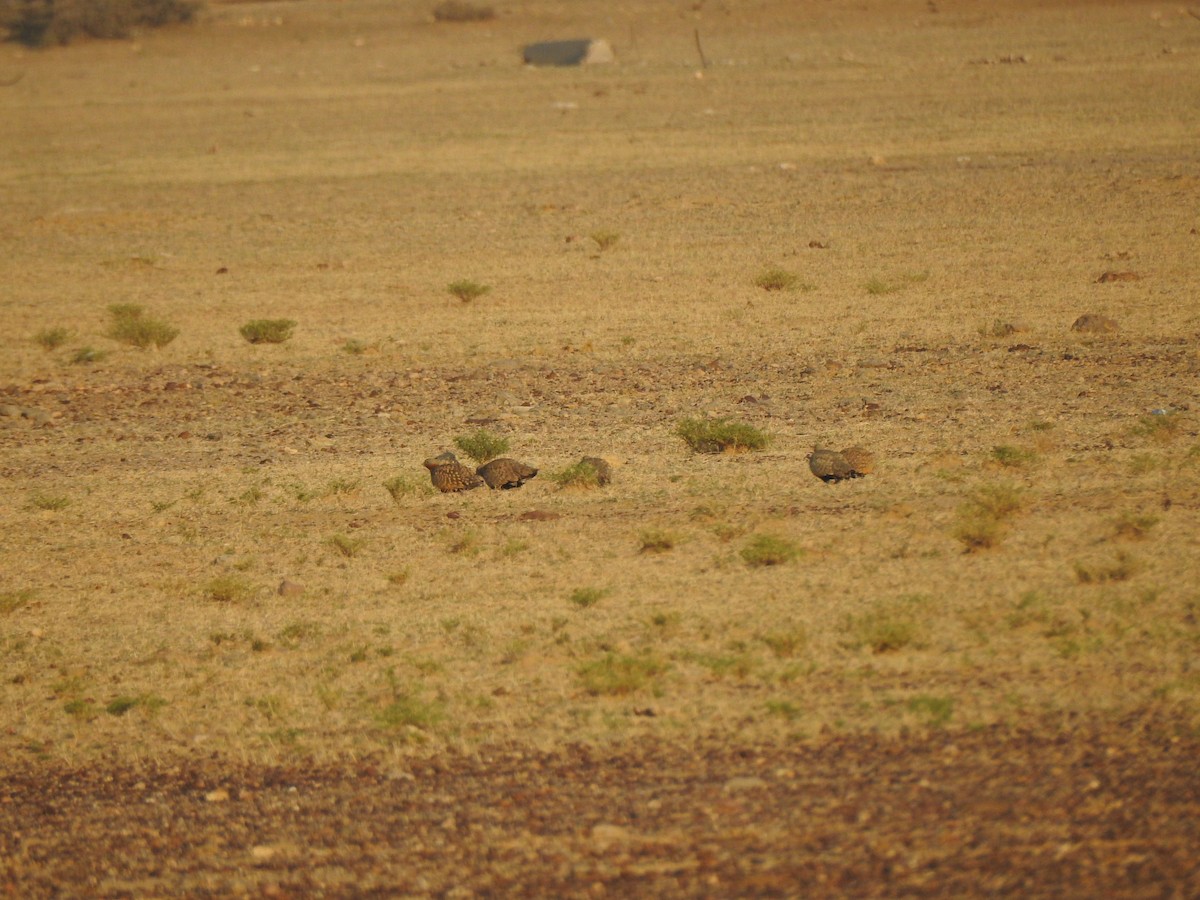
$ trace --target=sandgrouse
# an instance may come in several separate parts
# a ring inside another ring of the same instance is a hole
[[[851,467],[855,476],[863,476],[873,473],[875,464],[875,457],[873,453],[860,446],[856,445],[841,450],[841,454]]]
[[[809,456],[809,467],[814,476],[827,483],[836,483],[849,478],[858,477],[858,473],[842,453],[818,447]]]
[[[538,474],[538,469],[512,459],[501,457],[490,461],[476,470],[476,474],[492,489],[513,489],[521,487],[525,482]]]
[[[426,459],[423,464],[430,472],[432,484],[442,492],[453,492],[473,489],[484,485],[484,480],[469,468],[459,463],[453,452],[448,452]]]

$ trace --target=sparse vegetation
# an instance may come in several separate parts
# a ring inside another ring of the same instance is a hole
[[[947,724],[953,716],[954,704],[954,698],[929,695],[917,695],[909,699],[906,705],[911,712],[924,716],[928,725],[934,728],[939,728]]]
[[[848,616],[844,628],[846,635],[845,645],[852,649],[866,648],[875,654],[894,652],[916,645],[923,629],[917,615],[928,599],[918,595],[893,601],[879,601],[860,614]]]
[[[65,343],[70,338],[70,330],[64,327],[54,327],[42,329],[34,335],[34,341],[45,350],[49,352],[56,349]]]
[[[89,347],[85,346],[78,349],[71,356],[71,363],[79,365],[96,363],[101,361],[107,357],[107,352]]]
[[[770,439],[768,435],[756,427],[746,423],[734,421],[727,418],[688,418],[681,421],[677,427],[676,432],[694,451],[706,453],[733,453],[764,449],[769,443]]]
[[[0,4],[0,29],[7,29],[11,40],[32,47],[67,44],[78,37],[106,39],[121,39],[129,37],[139,28],[150,28],[191,21],[202,5],[198,0],[88,0],[84,2],[52,2],[48,0],[7,0]]]
[[[592,587],[582,587],[572,591],[569,597],[569,601],[578,608],[589,608],[599,602],[609,592],[605,589]]]
[[[285,342],[291,338],[297,322],[290,319],[258,319],[247,322],[239,328],[239,332],[246,341],[252,344],[277,344]]]
[[[357,556],[364,545],[364,540],[352,538],[347,535],[338,532],[330,537],[329,542],[332,547],[345,558],[353,558]]]
[[[423,496],[431,494],[433,489],[427,478],[418,480],[404,475],[396,475],[384,482],[383,485],[394,502],[399,503],[405,496]]]
[[[246,580],[238,576],[226,575],[211,579],[203,591],[209,600],[220,603],[234,603],[248,598],[252,592],[252,588]]]
[[[774,699],[770,699],[764,702],[764,709],[771,715],[782,718],[788,721],[794,721],[800,718],[803,714],[803,710],[793,702],[788,700]]]
[[[1119,552],[1113,562],[1087,564],[1077,561],[1073,564],[1076,580],[1081,584],[1102,584],[1112,582],[1122,582],[1131,578],[1140,570],[1141,566],[1137,559],[1127,553]]]
[[[71,501],[69,497],[61,495],[50,495],[38,494],[31,497],[30,504],[33,508],[45,511],[61,511],[70,505]]]
[[[1142,515],[1127,513],[1119,517],[1114,524],[1114,536],[1121,539],[1141,541],[1148,537],[1150,532],[1159,521],[1159,517],[1152,515]]]
[[[95,718],[98,714],[95,702],[87,698],[74,698],[64,703],[63,710],[70,717],[84,721],[89,721]]]
[[[366,343],[357,339],[348,339],[342,343],[341,349],[345,352],[351,355],[362,355],[371,347]]]
[[[959,509],[953,533],[968,553],[997,546],[1008,531],[1008,521],[1023,505],[1022,489],[1010,484],[998,483],[979,487]]]
[[[179,330],[164,321],[152,318],[146,315],[142,306],[134,304],[113,304],[109,309],[111,320],[108,336],[114,340],[142,349],[154,348],[159,349],[171,343],[179,335]]]
[[[475,556],[480,551],[480,539],[477,533],[471,529],[452,536],[448,548],[449,552],[457,555],[468,556]]]
[[[792,541],[769,534],[761,534],[753,537],[740,552],[741,557],[750,567],[759,567],[780,565],[792,561],[800,555],[800,550]]]
[[[481,428],[470,434],[459,436],[454,439],[455,446],[471,459],[481,465],[507,452],[510,446],[508,440],[485,429]]]
[[[754,280],[754,285],[766,291],[777,291],[790,290],[798,286],[800,282],[799,276],[793,273],[778,267],[770,267],[761,272]]]
[[[599,486],[599,474],[593,465],[585,461],[580,461],[551,476],[552,479],[560,489],[564,488],[585,489],[595,488]]]
[[[105,705],[105,711],[110,715],[119,717],[136,708],[141,708],[144,712],[151,714],[167,704],[163,698],[153,694],[140,694],[138,695],[119,695]]]
[[[34,595],[33,589],[23,589],[23,590],[0,592],[0,615],[8,615],[18,610],[27,606]]]
[[[668,669],[668,664],[650,655],[637,656],[609,652],[599,659],[584,663],[577,670],[582,687],[587,693],[596,696],[619,696],[634,693],[648,686]]]
[[[990,458],[996,463],[1007,468],[1022,468],[1037,461],[1037,453],[1030,449],[1007,445],[1000,445],[993,448]]]
[[[666,530],[658,528],[650,528],[642,531],[639,536],[639,553],[664,553],[674,548],[678,539],[674,534]]]
[[[595,242],[600,251],[604,252],[616,245],[620,238],[620,234],[616,232],[608,230],[597,230],[590,234],[591,240]]]
[[[447,291],[463,302],[467,303],[479,298],[491,290],[490,286],[466,279],[453,282],[447,285]]]
[[[1170,443],[1179,433],[1181,429],[1181,423],[1179,415],[1174,412],[1160,412],[1140,417],[1138,422],[1131,430],[1131,434],[1162,444]]]
[[[426,700],[420,691],[409,687],[401,682],[393,668],[388,668],[384,676],[388,686],[388,701],[377,713],[376,718],[379,724],[385,728],[394,730],[427,731],[432,729],[445,719],[446,712],[444,703],[439,699]]]
[[[864,290],[871,295],[884,295],[897,292],[912,284],[917,284],[928,280],[929,272],[919,272],[917,273],[907,273],[892,279],[885,279],[878,277],[873,277],[864,283]]]
[[[777,658],[784,659],[793,658],[801,654],[807,645],[808,637],[806,630],[802,627],[797,626],[790,628],[773,631],[760,636],[761,642],[767,646]]]

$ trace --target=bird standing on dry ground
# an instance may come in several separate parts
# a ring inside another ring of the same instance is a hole
[[[453,492],[473,489],[481,486],[485,483],[483,479],[468,467],[461,464],[452,452],[448,452],[426,459],[423,464],[430,472],[432,484],[442,492]]]
[[[512,459],[501,457],[493,460],[478,468],[476,472],[491,489],[513,489],[521,487],[525,482],[538,474],[538,469]]]
[[[873,453],[860,446],[856,445],[841,450],[841,454],[851,467],[855,477],[866,476],[874,471],[875,457]]]
[[[816,447],[808,457],[810,471],[818,478],[827,483],[836,483],[846,479],[861,477],[868,473],[873,467],[874,458],[870,452],[860,447],[853,447],[841,452]]]

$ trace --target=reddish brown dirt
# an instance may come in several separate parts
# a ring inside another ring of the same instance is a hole
[[[1183,897],[1200,894],[1200,782],[1195,765],[1200,743],[1129,722],[1016,730],[997,728],[916,739],[841,737],[802,746],[743,746],[713,739],[680,746],[568,747],[549,753],[499,749],[413,760],[396,769],[369,760],[340,766],[250,767],[215,758],[170,766],[19,769],[5,773],[0,786],[0,886],[11,896],[385,896],[1032,896]]]

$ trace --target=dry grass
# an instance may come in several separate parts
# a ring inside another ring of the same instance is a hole
[[[36,90],[0,88],[0,116],[9,127],[0,280],[10,292],[0,356],[0,698],[13,714],[0,746],[6,759],[228,753],[254,759],[405,753],[416,747],[693,737],[702,732],[769,738],[1022,721],[1025,716],[1156,709],[1199,719],[1195,678],[1200,473],[1194,412],[1184,407],[1196,310],[1155,298],[1196,296],[1198,275],[1186,264],[1196,212],[1178,174],[1195,169],[1186,98],[1200,95],[1193,57],[1165,53],[1134,5],[1097,5],[1080,31],[1068,9],[997,10],[970,28],[914,28],[911,10],[835,8],[797,32],[795,2],[772,0],[722,17],[722,37],[740,64],[680,78],[676,11],[611,10],[613,35],[638,30],[638,64],[550,73],[495,63],[529,28],[505,14],[482,27],[433,27],[426,14],[381,16],[373,5],[295,5],[276,28],[241,29],[236,7],[214,7],[214,27],[144,36],[134,84],[127,56],[95,43],[36,58]],[[420,461],[480,427],[510,437],[519,456],[572,484],[590,482],[572,463],[589,454],[626,461],[605,489],[568,491],[542,476],[518,490],[436,494]],[[830,487],[810,477],[804,455],[823,441],[868,446],[887,462],[877,474]],[[107,303],[144,305],[179,334],[150,353],[108,337]],[[1121,331],[1099,342],[1067,331],[1102,291],[1122,291]],[[1096,286],[1097,254],[1126,249],[1155,262],[1153,279]],[[237,328],[275,309],[305,323],[284,346],[249,346]],[[993,46],[1049,46],[1071,64],[970,67]],[[764,259],[776,259],[820,287],[804,294],[752,285]],[[479,303],[450,299],[446,284],[479,272],[505,287]],[[608,222],[628,236],[601,257],[570,240]],[[999,309],[1031,331],[995,343],[975,333]],[[701,449],[762,447],[750,453],[696,454],[675,429],[690,417]],[[48,326],[68,328],[71,341],[51,354],[29,338]],[[803,94],[820,116],[780,118],[781,99]],[[750,441],[703,433],[713,423],[749,427]],[[784,552],[751,552],[756,535],[782,538]],[[1000,92],[1022,117],[990,115]],[[565,10],[563,24],[591,27],[584,12]],[[1150,59],[1158,76],[1129,92]],[[901,290],[868,295],[870,278]],[[345,352],[351,334],[371,350]]]

